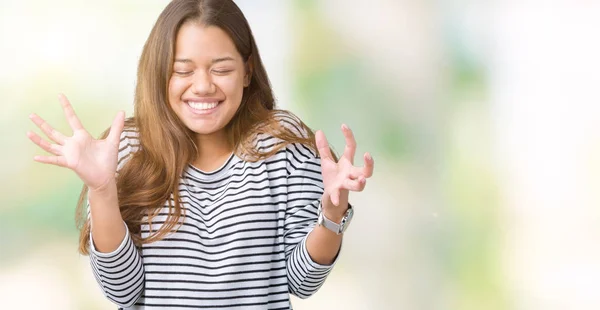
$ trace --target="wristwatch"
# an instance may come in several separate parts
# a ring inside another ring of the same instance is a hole
[[[317,224],[326,228],[338,235],[344,233],[351,221],[354,213],[352,206],[348,203],[348,208],[344,216],[339,224],[327,218],[322,211],[322,204],[323,203],[319,202],[318,209],[318,217]]]

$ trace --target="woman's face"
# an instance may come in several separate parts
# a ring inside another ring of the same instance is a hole
[[[230,122],[240,105],[245,84],[245,65],[232,40],[223,30],[214,26],[205,26],[195,23],[184,23],[177,34],[173,71],[169,84],[169,103],[176,114],[188,128],[199,135],[220,135],[224,133],[223,128]]]

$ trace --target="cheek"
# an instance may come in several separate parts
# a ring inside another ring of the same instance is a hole
[[[168,90],[169,92],[169,98],[176,98],[180,97],[187,88],[187,84],[188,84],[185,80],[174,77],[170,79],[169,84]]]
[[[219,87],[226,95],[228,97],[232,99],[235,98],[235,99],[240,98],[243,92],[243,77],[233,76],[226,78],[222,79],[219,83]]]

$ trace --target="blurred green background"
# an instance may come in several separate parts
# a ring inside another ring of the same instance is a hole
[[[599,309],[600,297],[595,288],[600,284],[600,193],[600,95],[594,90],[600,82],[600,43],[597,37],[600,3],[570,2],[551,4],[534,0],[524,4],[500,1],[318,0],[237,0],[252,27],[280,107],[294,111],[314,129],[323,129],[336,150],[343,150],[342,122],[354,129],[360,155],[369,150],[376,161],[375,173],[363,193],[351,195],[358,212],[345,238],[342,257],[321,291],[307,300],[292,300],[296,309]],[[96,137],[108,127],[119,109],[131,115],[137,60],[152,25],[168,1],[148,0],[85,2],[78,1],[2,0],[0,4],[0,143],[2,151],[0,186],[0,309],[113,309],[96,285],[86,257],[77,254],[77,232],[74,223],[74,209],[81,186],[80,180],[70,171],[33,162],[32,156],[43,153],[25,137],[28,130],[37,130],[27,117],[34,111],[65,133],[70,133],[56,97],[59,92],[67,94],[84,125]]]

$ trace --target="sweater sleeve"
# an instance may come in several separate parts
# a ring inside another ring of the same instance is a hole
[[[90,233],[90,262],[94,275],[104,294],[107,298],[120,307],[128,308],[132,306],[141,296],[144,284],[144,271],[141,257],[131,238],[128,230],[126,226],[126,234],[123,240],[117,249],[110,253],[103,253],[96,250]]]
[[[132,239],[126,224],[122,223],[126,226],[126,234],[117,249],[110,253],[103,253],[96,250],[91,233],[89,237],[90,247],[90,263],[96,280],[105,296],[114,303],[120,307],[129,308],[139,299],[142,294],[144,283],[144,272],[142,258]],[[137,140],[135,131],[124,131],[121,136],[121,140],[119,148],[118,163],[117,172],[121,169],[133,152],[137,150],[139,144]],[[88,200],[88,217],[89,215],[89,202]]]
[[[322,286],[334,266],[335,262],[330,265],[317,264],[309,255],[306,244],[308,235],[316,225],[318,204],[322,196],[323,190],[320,161],[313,152],[301,145],[294,144],[287,147],[288,166],[291,171],[287,180],[288,194],[284,232],[288,284],[290,293],[300,298],[308,298]]]

